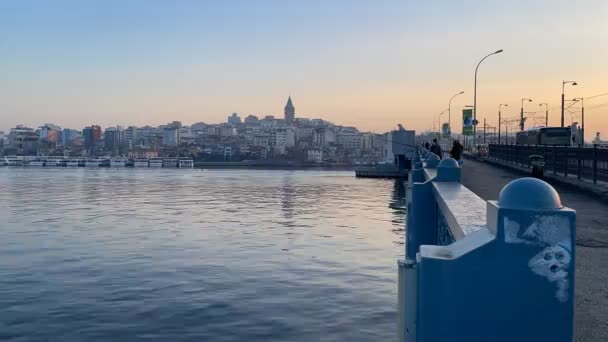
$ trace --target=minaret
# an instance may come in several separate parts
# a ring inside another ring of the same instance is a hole
[[[293,123],[295,118],[295,108],[292,103],[291,97],[289,96],[287,103],[284,109],[284,118],[286,123]]]

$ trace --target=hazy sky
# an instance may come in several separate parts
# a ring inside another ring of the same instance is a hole
[[[33,127],[49,121],[73,129],[96,123],[102,126],[160,124],[177,119],[187,124],[200,121],[212,123],[224,121],[230,113],[281,115],[288,93],[292,94],[297,116],[320,117],[345,125],[355,125],[364,130],[385,131],[401,123],[416,130],[430,129],[434,115],[447,108],[449,97],[462,89],[465,93],[453,101],[452,122],[457,132],[463,105],[472,105],[474,65],[487,53],[504,48],[503,54],[488,58],[480,68],[478,91],[478,118],[487,117],[490,124],[496,125],[498,104],[502,102],[510,105],[503,112],[504,117],[518,117],[521,97],[531,97],[535,101],[526,105],[526,111],[540,111],[539,102],[550,103],[550,124],[558,124],[562,79],[574,79],[580,86],[567,88],[567,98],[608,93],[608,1],[534,1],[376,1],[332,0],[282,1],[154,1],[150,0],[52,1],[4,0],[0,2],[0,130],[22,123]],[[588,140],[598,130],[608,139],[608,95],[586,101],[586,126]],[[580,109],[576,108],[574,120],[580,122]],[[566,112],[566,122],[570,123],[571,115]]]

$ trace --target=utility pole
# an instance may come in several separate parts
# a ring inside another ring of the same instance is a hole
[[[485,145],[486,143],[486,134],[487,130],[486,123],[486,119],[484,116],[484,126],[483,141]]]

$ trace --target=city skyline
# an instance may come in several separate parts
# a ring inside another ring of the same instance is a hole
[[[0,126],[4,131],[20,123],[31,126],[50,121],[66,127],[83,127],[95,122],[103,126],[158,125],[174,120],[185,122],[221,122],[231,113],[281,116],[284,96],[290,93],[297,99],[300,117],[316,117],[374,132],[389,131],[397,122],[419,131],[431,129],[433,118],[447,107],[449,98],[457,91],[466,92],[452,103],[452,130],[459,133],[461,108],[473,104],[473,70],[480,57],[499,48],[505,51],[480,67],[478,91],[478,118],[495,127],[499,103],[510,104],[502,110],[504,118],[518,118],[521,97],[535,100],[524,110],[543,112],[540,102],[550,104],[550,125],[559,125],[561,81],[576,80],[579,86],[567,88],[567,99],[592,96],[608,92],[607,46],[603,43],[608,37],[608,4],[601,1],[568,2],[520,1],[499,4],[453,3],[414,4],[395,1],[288,4],[272,1],[258,3],[232,2],[217,4],[184,1],[177,5],[154,1],[82,3],[74,1],[56,1],[52,6],[21,1],[0,4],[0,31],[4,33],[0,49],[5,57],[0,67]],[[597,130],[608,137],[608,96],[585,101],[586,139],[591,139]],[[580,109],[573,120],[580,122]]]

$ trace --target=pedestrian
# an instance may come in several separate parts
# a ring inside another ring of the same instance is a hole
[[[427,151],[430,149],[430,145],[428,141],[424,143],[424,146]]]
[[[462,155],[463,149],[463,147],[458,140],[454,140],[452,148],[450,152],[452,158],[458,161],[460,160]]]
[[[436,154],[441,160],[443,155],[442,153],[442,149],[438,142],[436,138],[432,140],[434,141],[430,147],[430,152]]]

